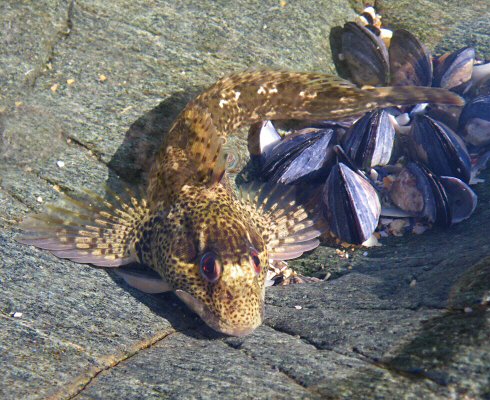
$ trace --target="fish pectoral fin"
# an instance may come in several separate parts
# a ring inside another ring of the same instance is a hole
[[[22,235],[16,238],[17,242],[48,250],[57,257],[69,259],[78,263],[88,263],[103,267],[118,267],[138,260],[135,249],[138,233],[149,214],[149,210],[145,201],[128,189],[123,194],[117,194],[107,189],[107,197],[102,197],[94,193],[87,191],[82,195],[75,197],[65,195],[60,206],[48,205],[47,210],[42,214],[30,215],[21,223],[20,227],[23,231]]]
[[[131,271],[131,272],[124,270],[119,269],[115,270],[116,274],[122,278],[128,285],[141,291],[145,293],[153,294],[167,292],[173,289],[167,281],[160,277],[149,276],[148,274]]]
[[[300,257],[304,252],[312,250],[320,244],[318,237],[328,230],[327,224],[322,214],[321,207],[321,200],[319,196],[319,191],[297,187],[293,185],[273,184],[262,184],[254,182],[240,187],[240,197],[249,209],[250,213],[258,225],[262,227],[270,259],[275,260],[286,260]]]

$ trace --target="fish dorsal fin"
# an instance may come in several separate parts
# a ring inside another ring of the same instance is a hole
[[[195,136],[190,145],[190,158],[195,162],[197,178],[200,181],[211,186],[219,182],[224,174],[226,166],[226,155],[223,147],[226,142],[226,137],[218,132],[213,122],[212,117],[209,112],[201,110],[198,113],[195,108],[189,108],[185,114],[185,118]]]
[[[292,185],[288,185],[251,182],[240,187],[240,198],[249,210],[252,217],[262,229],[270,260],[286,260],[298,257],[304,253],[317,247],[320,243],[318,238],[327,228],[319,207],[318,194]]]

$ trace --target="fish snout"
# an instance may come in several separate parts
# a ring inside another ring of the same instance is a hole
[[[229,290],[225,290],[216,295],[212,304],[208,305],[187,292],[180,290],[175,290],[176,295],[204,321],[209,326],[215,330],[222,333],[233,336],[244,336],[249,334],[255,330],[263,322],[264,311],[263,298],[257,298],[257,296],[243,296],[243,293],[235,294]]]

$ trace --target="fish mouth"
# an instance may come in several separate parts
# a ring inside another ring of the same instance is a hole
[[[217,316],[202,302],[187,292],[180,290],[175,290],[175,294],[211,328],[219,332],[232,336],[245,336],[253,332],[261,323],[261,320],[257,323],[249,325],[237,326],[238,325],[233,326],[228,324]]]

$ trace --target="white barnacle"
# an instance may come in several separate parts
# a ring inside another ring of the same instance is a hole
[[[278,93],[278,91],[277,87],[274,86],[273,88],[269,89],[269,94],[273,94]]]
[[[224,99],[221,99],[219,103],[219,107],[222,108],[227,104],[228,104],[228,101]]]
[[[241,92],[237,91],[233,92],[235,93],[235,98],[234,96],[235,101],[239,101],[238,100],[241,94]]]
[[[366,104],[365,108],[367,109],[376,108],[377,104],[378,103],[372,102],[370,102]]]
[[[300,97],[305,97],[305,91],[300,91],[299,94]]]
[[[264,87],[262,86],[260,86],[257,92],[259,94],[266,94],[266,91]]]

